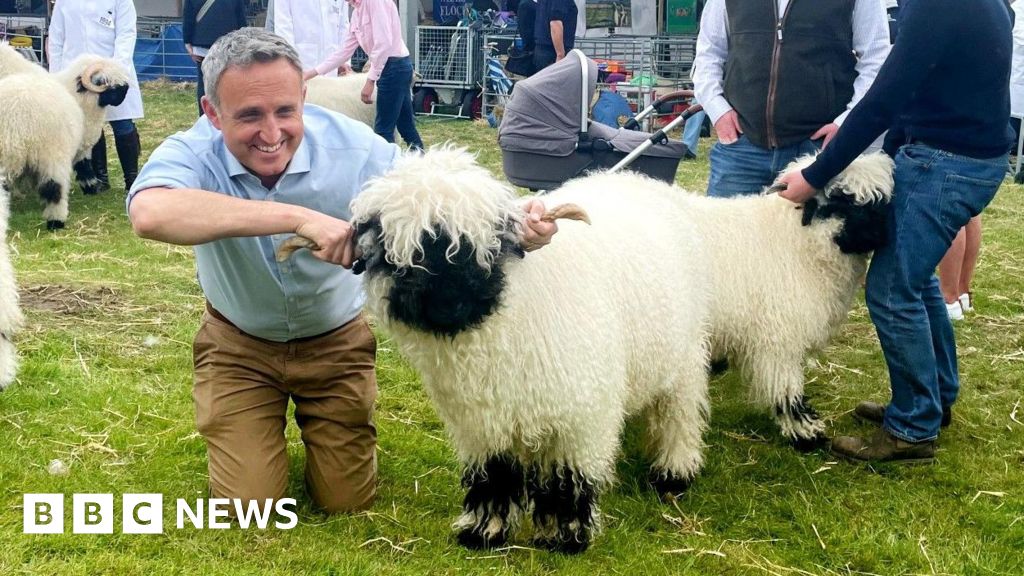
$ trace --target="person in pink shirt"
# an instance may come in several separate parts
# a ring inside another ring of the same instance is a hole
[[[350,59],[358,46],[368,54],[368,78],[361,92],[362,102],[372,105],[374,88],[377,90],[375,132],[389,142],[394,142],[395,129],[412,149],[423,149],[423,143],[416,128],[412,105],[411,90],[413,66],[409,51],[403,40],[397,7],[392,0],[347,0],[353,7],[350,23],[349,34],[341,47],[321,63],[304,73],[305,80],[338,69],[340,74],[346,71],[342,64]]]

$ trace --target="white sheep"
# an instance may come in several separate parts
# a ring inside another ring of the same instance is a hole
[[[328,77],[318,76],[306,81],[306,102],[317,105],[342,114],[361,122],[373,129],[376,116],[376,104],[366,104],[362,102],[360,94],[368,75],[364,73],[351,73],[336,77]]]
[[[105,120],[105,107],[122,103],[128,89],[128,73],[116,61],[91,55],[80,56],[64,71],[52,74],[29,62],[7,44],[0,43],[0,100],[4,107],[4,114],[0,115],[0,165],[20,186],[35,187],[46,204],[43,214],[49,230],[63,228],[68,214],[68,196],[70,192],[70,175],[72,168],[77,172],[83,192],[87,194],[98,192],[98,181],[93,174],[89,160],[93,145],[99,140]]]
[[[588,213],[593,225],[566,221],[550,246],[524,256],[517,237],[523,214],[511,189],[477,165],[466,151],[436,148],[423,155],[405,155],[389,173],[371,182],[350,206],[366,275],[367,306],[422,377],[423,385],[447,428],[465,472],[463,482],[467,490],[462,513],[454,523],[460,543],[470,547],[496,546],[506,541],[531,503],[537,544],[568,553],[582,552],[599,526],[598,497],[612,482],[625,416],[645,413],[653,456],[651,481],[664,496],[683,492],[702,466],[702,436],[707,414],[706,254],[695,228],[681,213],[680,193],[669,186],[646,180],[634,189],[592,188],[586,180],[576,181],[545,197],[550,206],[576,203]]]
[[[19,303],[19,299],[13,267],[11,263],[7,239],[7,233],[9,214],[9,195],[5,188],[2,172],[0,175],[0,390],[4,389],[12,383],[16,375],[18,364],[18,358],[13,339],[24,322]]]
[[[751,383],[754,400],[771,408],[783,434],[799,449],[810,450],[825,443],[824,425],[805,398],[803,369],[808,355],[824,347],[847,317],[855,294],[860,288],[870,253],[886,243],[886,220],[893,187],[892,160],[883,154],[872,154],[859,157],[819,195],[801,207],[773,194],[725,199],[686,194],[686,214],[699,231],[710,258],[712,355],[716,358],[731,357]],[[804,168],[814,159],[808,156],[792,164],[787,170]],[[634,181],[622,175],[620,181],[606,184],[624,189]]]

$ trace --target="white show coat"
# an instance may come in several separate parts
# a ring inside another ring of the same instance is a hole
[[[1015,22],[1012,33],[1013,39],[1013,45],[1010,81],[1011,114],[1018,117],[1024,116],[1024,0],[1016,0],[1012,5],[1012,9],[1015,14]]]
[[[285,39],[296,48],[304,69],[310,69],[321,63],[341,46],[348,32],[349,24],[349,14],[347,2],[343,0],[273,0],[273,31]],[[336,76],[336,71],[331,71],[324,76]]]
[[[93,54],[114,59],[126,67],[130,74],[130,88],[123,103],[116,107],[107,107],[107,120],[137,119],[143,117],[142,99],[133,63],[133,56],[136,40],[136,11],[132,0],[57,0],[49,29],[49,64],[51,72],[63,70],[82,54]]]

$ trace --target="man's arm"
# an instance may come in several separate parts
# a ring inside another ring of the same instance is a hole
[[[723,87],[725,62],[728,55],[728,28],[727,15],[724,0],[708,0],[703,9],[697,41],[695,57],[691,74],[694,84],[695,96],[704,108],[716,130],[720,140],[727,144],[735,141],[741,131],[736,114],[725,97]]]
[[[549,28],[553,46],[556,54],[556,61],[559,61],[565,57],[565,45],[563,36],[564,32],[563,22],[560,20],[551,20],[549,23]]]
[[[853,108],[865,95],[876,77],[890,50],[888,19],[884,6],[877,0],[857,0],[853,12],[853,47],[858,56],[855,68],[857,76],[854,82],[854,93],[844,112],[837,117],[834,122],[837,126],[842,124]]]
[[[349,267],[352,262],[352,227],[346,222],[303,207],[282,203],[241,199],[199,189],[176,189],[157,187],[138,191],[130,200],[129,215],[133,230],[139,237],[180,245],[195,245],[232,237],[262,236],[285,233],[296,233],[311,239],[321,248],[313,254],[323,260]]]

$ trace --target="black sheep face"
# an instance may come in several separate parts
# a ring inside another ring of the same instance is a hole
[[[112,106],[118,106],[125,100],[129,88],[129,84],[117,84],[110,87],[99,95],[99,104],[101,107]]]
[[[414,261],[415,266],[398,268],[388,261],[383,241],[383,232],[378,217],[356,225],[357,243],[361,254],[359,263],[353,268],[357,273],[364,271],[370,277],[388,275],[392,282],[388,295],[388,313],[391,318],[419,330],[445,337],[454,337],[481,324],[498,309],[506,280],[504,265],[509,256],[522,257],[524,253],[519,245],[516,222],[508,222],[500,232],[500,247],[494,257],[490,269],[481,267],[477,261],[475,250],[464,237],[457,251],[451,254],[452,239],[448,232],[439,227],[423,232],[421,239],[423,251]]]
[[[882,200],[874,200],[862,205],[856,203],[854,197],[839,185],[834,185],[806,202],[803,207],[802,225],[807,226],[815,221],[831,218],[840,219],[843,224],[833,240],[844,254],[868,254],[888,244],[887,218],[889,211],[889,202]]]

